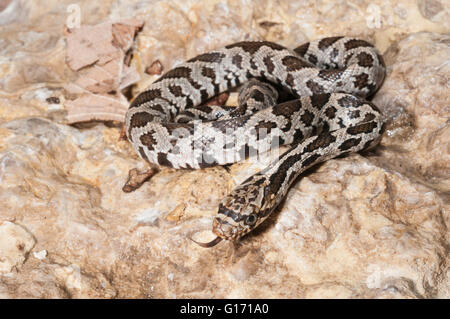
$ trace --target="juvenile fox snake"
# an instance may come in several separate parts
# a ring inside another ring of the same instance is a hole
[[[168,167],[197,169],[210,166],[234,163],[254,154],[271,149],[274,144],[289,145],[290,148],[264,169],[245,180],[221,201],[213,225],[213,232],[218,236],[212,242],[199,244],[206,247],[211,247],[223,239],[234,240],[248,233],[267,218],[281,202],[296,177],[311,166],[337,156],[371,148],[379,142],[384,126],[380,111],[375,105],[365,99],[371,97],[381,85],[385,75],[385,67],[382,57],[374,46],[363,40],[346,37],[329,37],[304,44],[293,50],[271,42],[238,42],[198,56],[168,71],[135,98],[126,114],[126,134],[133,147],[142,158],[152,163]],[[242,84],[238,107],[205,106],[204,101]]]

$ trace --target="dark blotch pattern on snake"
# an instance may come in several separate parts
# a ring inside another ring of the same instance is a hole
[[[245,235],[266,219],[281,202],[296,177],[311,166],[337,156],[370,148],[379,142],[384,126],[380,112],[376,106],[366,100],[378,90],[385,76],[385,66],[381,56],[373,45],[363,40],[344,37],[330,37],[304,44],[292,50],[271,42],[239,42],[214,51],[197,56],[167,72],[134,99],[126,115],[126,130],[128,139],[141,157],[154,164],[176,168],[199,168],[233,163],[262,150],[268,150],[274,141],[291,147],[271,164],[239,185],[221,201],[213,225],[213,232],[218,236],[214,241],[201,245],[209,247],[215,245],[222,239],[233,240]],[[238,107],[200,106],[207,100],[218,94],[242,84]],[[281,87],[292,95],[292,100],[280,103],[276,88]]]

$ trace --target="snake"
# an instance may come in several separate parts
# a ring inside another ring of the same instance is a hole
[[[206,243],[195,242],[204,247],[211,247],[223,240],[236,240],[252,231],[265,220],[280,204],[299,175],[312,166],[333,158],[373,148],[378,144],[385,129],[385,122],[379,108],[369,101],[380,87],[385,77],[386,67],[381,55],[375,46],[365,40],[342,36],[333,36],[305,43],[292,50],[273,42],[265,41],[242,41],[199,55],[168,70],[133,99],[125,116],[125,127],[127,138],[139,156],[154,165],[182,169],[198,169],[219,165],[228,165],[284,144],[288,148],[267,166],[238,185],[220,201],[217,213],[212,222],[212,231],[216,238]],[[207,104],[214,96],[239,88],[238,106],[234,107]]]

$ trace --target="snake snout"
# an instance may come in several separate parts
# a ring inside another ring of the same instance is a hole
[[[220,237],[226,240],[232,240],[238,238],[240,233],[239,228],[239,224],[230,223],[228,219],[223,219],[219,217],[215,217],[213,221],[213,233],[219,237]]]

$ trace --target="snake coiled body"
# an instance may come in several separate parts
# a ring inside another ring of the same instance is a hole
[[[239,42],[211,52],[200,55],[168,71],[135,98],[126,115],[126,132],[129,140],[139,155],[148,162],[168,167],[197,169],[210,166],[230,164],[241,160],[250,155],[271,149],[274,144],[289,145],[289,149],[267,167],[249,178],[236,188],[221,201],[217,216],[213,222],[213,232],[218,236],[214,244],[221,239],[236,239],[246,234],[264,221],[283,199],[296,177],[311,166],[337,156],[370,148],[377,144],[384,129],[384,124],[378,107],[364,99],[373,95],[381,85],[385,75],[385,66],[382,58],[374,46],[363,40],[344,37],[332,37],[304,44],[294,50],[290,50],[273,42]],[[209,99],[244,83],[239,96],[239,105],[236,109],[224,107],[201,105]],[[287,91],[292,100],[280,102],[278,96],[280,89]]]

